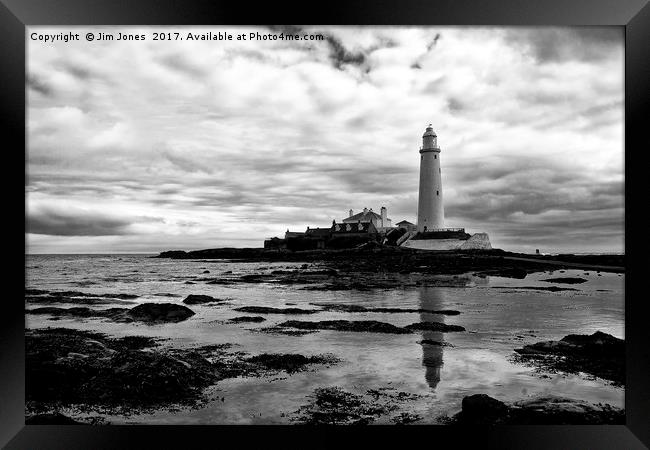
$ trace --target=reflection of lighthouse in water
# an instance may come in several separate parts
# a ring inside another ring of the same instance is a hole
[[[443,363],[443,349],[444,337],[442,332],[434,331],[422,331],[422,340],[434,341],[439,343],[440,345],[429,343],[422,343],[423,352],[422,363],[425,368],[425,378],[429,386],[433,389],[435,389],[440,380],[440,370]],[[437,310],[443,309],[444,292],[440,287],[430,286],[421,286],[419,289],[420,305],[420,309]],[[444,322],[444,316],[436,314],[424,313],[420,313],[420,318],[421,322],[435,321],[436,322]]]

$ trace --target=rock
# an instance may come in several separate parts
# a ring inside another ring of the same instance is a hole
[[[59,317],[100,318],[106,318],[118,322],[130,322],[134,320],[148,323],[169,322],[178,322],[186,319],[196,314],[185,306],[168,303],[144,303],[130,309],[124,308],[93,309],[86,307],[58,308],[60,307],[46,307],[24,310],[29,314],[47,314]]]
[[[309,425],[366,425],[372,423],[376,418],[389,411],[388,406],[375,402],[366,400],[363,396],[345,391],[337,386],[315,389],[312,400],[295,412],[296,416],[293,420],[299,423]]]
[[[135,303],[128,300],[140,297],[134,294],[114,293],[93,294],[76,291],[49,291],[33,289],[29,289],[25,291],[25,299],[27,303],[42,304],[71,303],[76,304],[98,305],[105,304],[130,304]]]
[[[549,292],[572,291],[578,291],[579,289],[565,287],[549,286],[492,286],[493,289],[505,289],[526,290],[549,291]]]
[[[97,296],[109,298],[124,299],[134,299],[139,297],[139,295],[134,294],[130,294],[120,293],[114,294],[110,293],[112,294],[101,294],[97,295]]]
[[[261,283],[265,282],[270,281],[271,275],[269,274],[247,274],[239,277],[238,281],[252,283]]]
[[[271,370],[282,370],[288,373],[293,373],[301,371],[311,364],[331,364],[340,361],[331,355],[324,355],[306,356],[298,354],[262,354],[247,358],[247,362],[262,366],[266,369]]]
[[[500,268],[496,269],[488,270],[480,272],[481,275],[495,276],[502,277],[510,278],[523,279],[527,276],[527,271],[523,269],[519,268]]]
[[[183,301],[183,303],[191,305],[200,304],[211,303],[223,301],[223,299],[219,299],[211,297],[212,296],[205,295],[189,294]]]
[[[290,329],[277,326],[271,326],[273,327],[259,328],[254,331],[266,333],[275,334],[279,334],[296,337],[319,332],[315,329],[309,330],[304,329],[300,330],[296,329]]]
[[[573,425],[606,424],[625,424],[625,411],[606,404],[591,404],[580,400],[551,396],[547,396],[514,403],[510,409],[510,423],[521,424]]]
[[[194,348],[174,348],[167,345],[160,345],[152,337],[130,336],[122,338],[111,338],[104,334],[65,328],[25,329],[25,403],[36,412],[49,411],[63,407],[83,410],[88,407],[108,408],[115,414],[130,414],[181,405],[196,405],[204,389],[223,379],[244,376],[263,376],[281,371],[293,372],[302,370],[312,364],[332,364],[340,361],[332,355],[264,354],[251,357],[243,352],[228,353],[232,344],[224,343]],[[58,423],[67,420],[61,416],[28,418],[33,423]]]
[[[241,316],[230,319],[229,321],[235,323],[245,323],[250,322],[255,323],[262,322],[266,320],[264,317],[258,316]]]
[[[475,424],[492,424],[504,422],[508,419],[509,408],[506,404],[485,394],[474,394],[463,398],[462,403],[462,417],[464,422]]]
[[[595,354],[603,354],[624,352],[625,348],[624,347],[625,341],[600,331],[597,331],[591,335],[582,335],[574,334],[568,335],[561,339],[562,342],[579,347],[578,350],[581,352],[586,351]]]
[[[556,277],[558,278],[554,278],[540,279],[540,281],[555,283],[572,284],[579,284],[589,281],[585,279],[577,277]]]
[[[453,417],[452,422],[465,425],[494,425],[498,424],[517,425],[550,425],[625,424],[625,414],[624,410],[607,405],[587,403],[581,400],[550,396],[546,396],[520,401],[513,404],[507,404],[483,394],[476,394],[462,398],[462,411]]]
[[[164,251],[160,253],[157,257],[158,258],[173,258],[171,259],[183,258],[187,257],[187,252],[179,250],[172,250],[170,251]]]
[[[213,279],[209,280],[203,280],[206,281],[206,284],[211,284],[226,285],[230,285],[234,283],[234,281],[230,280],[216,279]]]
[[[370,308],[359,305],[322,303],[310,303],[313,305],[318,306],[327,311],[336,311],[352,313],[361,312],[392,313],[425,313],[445,315],[457,315],[461,312],[454,310],[436,310],[404,308],[388,308],[378,307]]]
[[[147,348],[157,344],[152,338],[140,336],[130,336],[123,338],[110,338],[103,334],[69,329],[56,328],[52,329],[27,330],[25,337],[26,372],[25,376],[26,400],[44,405],[73,404],[109,405],[119,407],[163,404],[195,397],[199,392],[195,389],[204,387],[218,379],[211,364],[196,352],[189,350],[162,350]],[[84,354],[85,358],[68,358],[72,354]]]
[[[206,274],[210,273],[210,271],[209,270],[205,270],[201,273]]]
[[[69,308],[51,307],[40,307],[42,308],[27,309],[24,311],[28,314],[42,314],[51,315],[55,317],[68,317],[91,318],[106,318],[118,321],[129,320],[125,319],[125,314],[130,310],[126,308],[93,309],[86,307],[73,307]]]
[[[531,344],[515,350],[519,361],[532,364],[545,370],[554,371],[560,370],[570,373],[585,372],[614,382],[621,385],[625,385],[625,341],[603,332],[598,331],[590,335],[580,335],[574,334],[566,336],[559,341],[544,341]]]
[[[234,310],[248,313],[267,314],[311,314],[319,312],[318,310],[313,310],[297,308],[280,308],[257,306],[246,306],[242,307],[234,308]]]
[[[450,325],[438,322],[421,322],[408,325],[405,328],[409,330],[426,331],[454,332],[466,331],[464,327],[457,325]]]
[[[624,257],[620,255],[560,255],[547,258],[530,258],[530,255],[508,252],[499,249],[483,250],[459,250],[447,252],[435,252],[390,246],[383,246],[376,248],[332,250],[280,251],[267,251],[262,248],[229,248],[209,249],[187,252],[164,252],[159,257],[194,259],[221,259],[254,262],[279,262],[306,263],[299,267],[305,270],[311,266],[317,270],[325,266],[335,268],[340,275],[358,273],[408,273],[419,272],[433,274],[451,274],[474,273],[519,278],[524,278],[526,273],[541,272],[551,270],[557,271],[558,267],[556,263],[546,260],[559,260],[572,263],[615,266],[611,271],[618,272],[624,271]],[[295,265],[286,267],[293,270],[299,266]],[[523,258],[516,261],[508,258]],[[252,282],[261,280],[253,278]]]
[[[403,412],[398,415],[392,418],[391,417],[391,421],[397,425],[404,425],[416,422],[422,419],[420,415],[412,413],[407,412]]]
[[[412,331],[387,323],[375,321],[357,321],[337,320],[321,321],[317,322],[290,320],[277,325],[277,327],[284,327],[311,330],[330,330],[356,332],[371,332],[380,333],[403,334],[407,334]]]
[[[158,322],[179,322],[187,319],[195,314],[192,310],[184,306],[170,303],[145,303],[128,310],[127,315],[135,320],[151,323]]]

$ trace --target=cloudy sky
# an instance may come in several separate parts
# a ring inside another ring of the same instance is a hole
[[[280,33],[281,28],[144,28],[28,27],[28,129],[26,204],[27,252],[37,253],[156,252],[169,249],[195,249],[234,246],[261,247],[265,238],[341,220],[352,209],[387,207],[392,221],[416,220],[421,135],[431,122],[440,142],[446,225],[489,234],[494,247],[515,251],[570,252],[621,252],[624,244],[623,29],[617,28],[318,27],[291,28],[325,36],[322,41],[152,41],[153,31],[181,32]],[[82,37],[88,32],[146,34],[146,41],[88,42]],[[30,32],[53,33],[80,32],[81,42],[46,43],[29,39]]]

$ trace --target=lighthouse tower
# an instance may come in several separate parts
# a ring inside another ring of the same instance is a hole
[[[430,231],[444,227],[444,216],[441,177],[440,160],[440,149],[437,143],[437,136],[430,123],[423,136],[423,144],[419,151],[421,155],[417,228],[417,232]]]

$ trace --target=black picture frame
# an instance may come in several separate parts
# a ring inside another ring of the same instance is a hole
[[[650,142],[646,135],[650,114],[650,7],[647,0],[481,0],[427,1],[409,0],[301,2],[266,2],[257,4],[218,0],[133,0],[129,2],[110,0],[0,0],[0,78],[0,117],[4,143],[5,172],[3,177],[6,211],[4,225],[7,242],[5,261],[5,282],[12,287],[0,307],[0,444],[9,449],[144,448],[202,448],[226,445],[230,441],[242,446],[260,440],[285,446],[339,445],[353,434],[364,439],[364,444],[385,443],[387,438],[398,439],[403,443],[424,442],[427,446],[446,442],[458,447],[542,449],[546,448],[633,449],[650,447],[649,332],[643,282],[648,263],[648,239],[644,237],[644,214],[648,189],[645,184],[647,168],[646,160]],[[16,237],[25,234],[16,218],[25,213],[25,191],[18,192],[21,177],[25,183],[25,172],[19,169],[26,146],[25,63],[26,25],[160,25],[314,24],[329,25],[558,25],[612,25],[625,27],[625,228],[626,244],[625,321],[627,372],[625,401],[626,426],[518,426],[484,427],[468,430],[452,426],[433,426],[345,428],[202,426],[52,426],[24,425],[24,264],[25,242]]]

